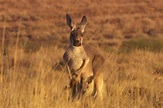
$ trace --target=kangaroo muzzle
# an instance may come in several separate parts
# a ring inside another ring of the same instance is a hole
[[[73,44],[75,45],[73,46],[81,46],[81,41],[79,40],[75,40]]]

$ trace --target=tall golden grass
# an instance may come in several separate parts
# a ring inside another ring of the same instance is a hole
[[[65,49],[56,46],[52,47],[41,47],[38,51],[32,52],[26,52],[23,47],[19,46],[16,50],[17,54],[17,57],[15,57],[15,46],[10,46],[8,49],[8,54],[4,56],[1,53],[1,68],[3,68],[3,73],[1,70],[0,97],[0,107],[3,108],[60,108],[64,108],[68,107],[72,108],[77,107],[85,107],[92,108],[90,107],[99,108],[97,107],[109,108],[113,107],[116,108],[120,107],[127,108],[144,108],[148,107],[153,108],[161,108],[162,104],[161,98],[162,88],[162,70],[163,54],[142,50],[136,50],[128,54],[119,54],[115,53],[105,52],[104,53],[106,57],[105,80],[105,91],[104,100],[102,101],[93,102],[89,100],[83,103],[79,102],[70,102],[66,100],[66,91],[64,90],[64,86],[68,85],[69,81],[66,71],[61,64],[60,61],[62,59],[62,55]],[[17,63],[14,63],[16,58]]]

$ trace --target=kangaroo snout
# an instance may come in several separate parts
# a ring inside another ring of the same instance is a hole
[[[81,46],[81,44],[80,40],[75,40],[74,42],[74,46]]]

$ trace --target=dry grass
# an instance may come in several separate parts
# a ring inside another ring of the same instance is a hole
[[[82,104],[80,103],[71,103],[66,100],[66,92],[64,88],[68,83],[68,77],[65,71],[61,65],[59,65],[64,49],[56,47],[41,47],[38,51],[34,52],[26,52],[21,47],[16,50],[18,54],[17,60],[14,65],[15,57],[14,58],[15,51],[13,46],[8,49],[8,55],[0,57],[3,61],[3,65],[4,70],[0,77],[1,77],[0,89],[1,93],[0,100],[2,108],[17,108],[15,107],[26,108],[63,108],[68,107],[72,108],[77,106],[79,107],[83,107],[85,106],[98,108],[99,107],[105,107],[103,108],[114,107],[116,108],[121,107],[128,108],[135,107],[139,107],[143,108],[147,107],[156,108],[161,108],[161,100],[162,86],[163,80],[162,82],[163,67],[162,63],[163,61],[163,57],[162,53],[157,53],[146,51],[136,50],[129,54],[120,54],[110,53],[105,52],[106,58],[105,81],[106,86],[104,99],[102,102],[88,103],[86,102]]]
[[[0,108],[72,108],[76,107],[80,108],[161,108],[163,105],[162,101],[163,67],[163,49],[162,45],[163,37],[163,25],[162,14],[163,10],[162,5],[163,4],[162,0],[114,0],[93,0],[89,1],[85,0],[81,2],[74,0],[42,0],[41,2],[38,0],[21,0],[0,0],[0,48],[0,69]],[[103,101],[93,101],[92,99],[88,100],[83,103],[79,102],[68,102],[66,99],[66,92],[64,88],[68,83],[68,76],[66,73],[62,61],[62,56],[69,42],[68,37],[69,33],[65,21],[65,13],[70,13],[75,20],[76,23],[84,13],[88,18],[88,25],[86,28],[85,44],[91,44],[100,49],[106,58],[105,75],[105,95]],[[128,52],[121,52],[127,47]]]

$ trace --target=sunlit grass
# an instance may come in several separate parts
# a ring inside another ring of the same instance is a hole
[[[161,52],[155,53],[156,52],[144,51],[136,50],[128,55],[122,54],[117,55],[117,54],[106,53],[104,52],[107,57],[112,56],[112,58],[106,58],[105,77],[105,85],[104,100],[95,102],[90,100],[85,101],[84,103],[80,102],[68,102],[64,88],[69,82],[67,73],[66,73],[64,68],[60,62],[63,53],[65,49],[60,48],[56,46],[51,47],[41,47],[38,51],[30,52],[26,52],[24,48],[18,47],[17,52],[17,63],[15,67],[13,62],[15,58],[14,55],[15,51],[14,50],[15,47],[10,47],[7,54],[3,60],[4,66],[3,64],[4,72],[0,75],[3,79],[1,83],[0,96],[0,100],[1,104],[0,107],[5,108],[11,108],[15,107],[26,108],[46,108],[44,107],[53,108],[64,108],[85,107],[95,107],[93,108],[101,107],[105,108],[112,107],[123,107],[127,108],[136,107],[161,107],[161,95],[160,95],[162,88],[161,86],[162,80],[160,79],[162,74],[155,73],[156,70],[162,67],[163,57]],[[59,65],[62,69],[57,70]]]

